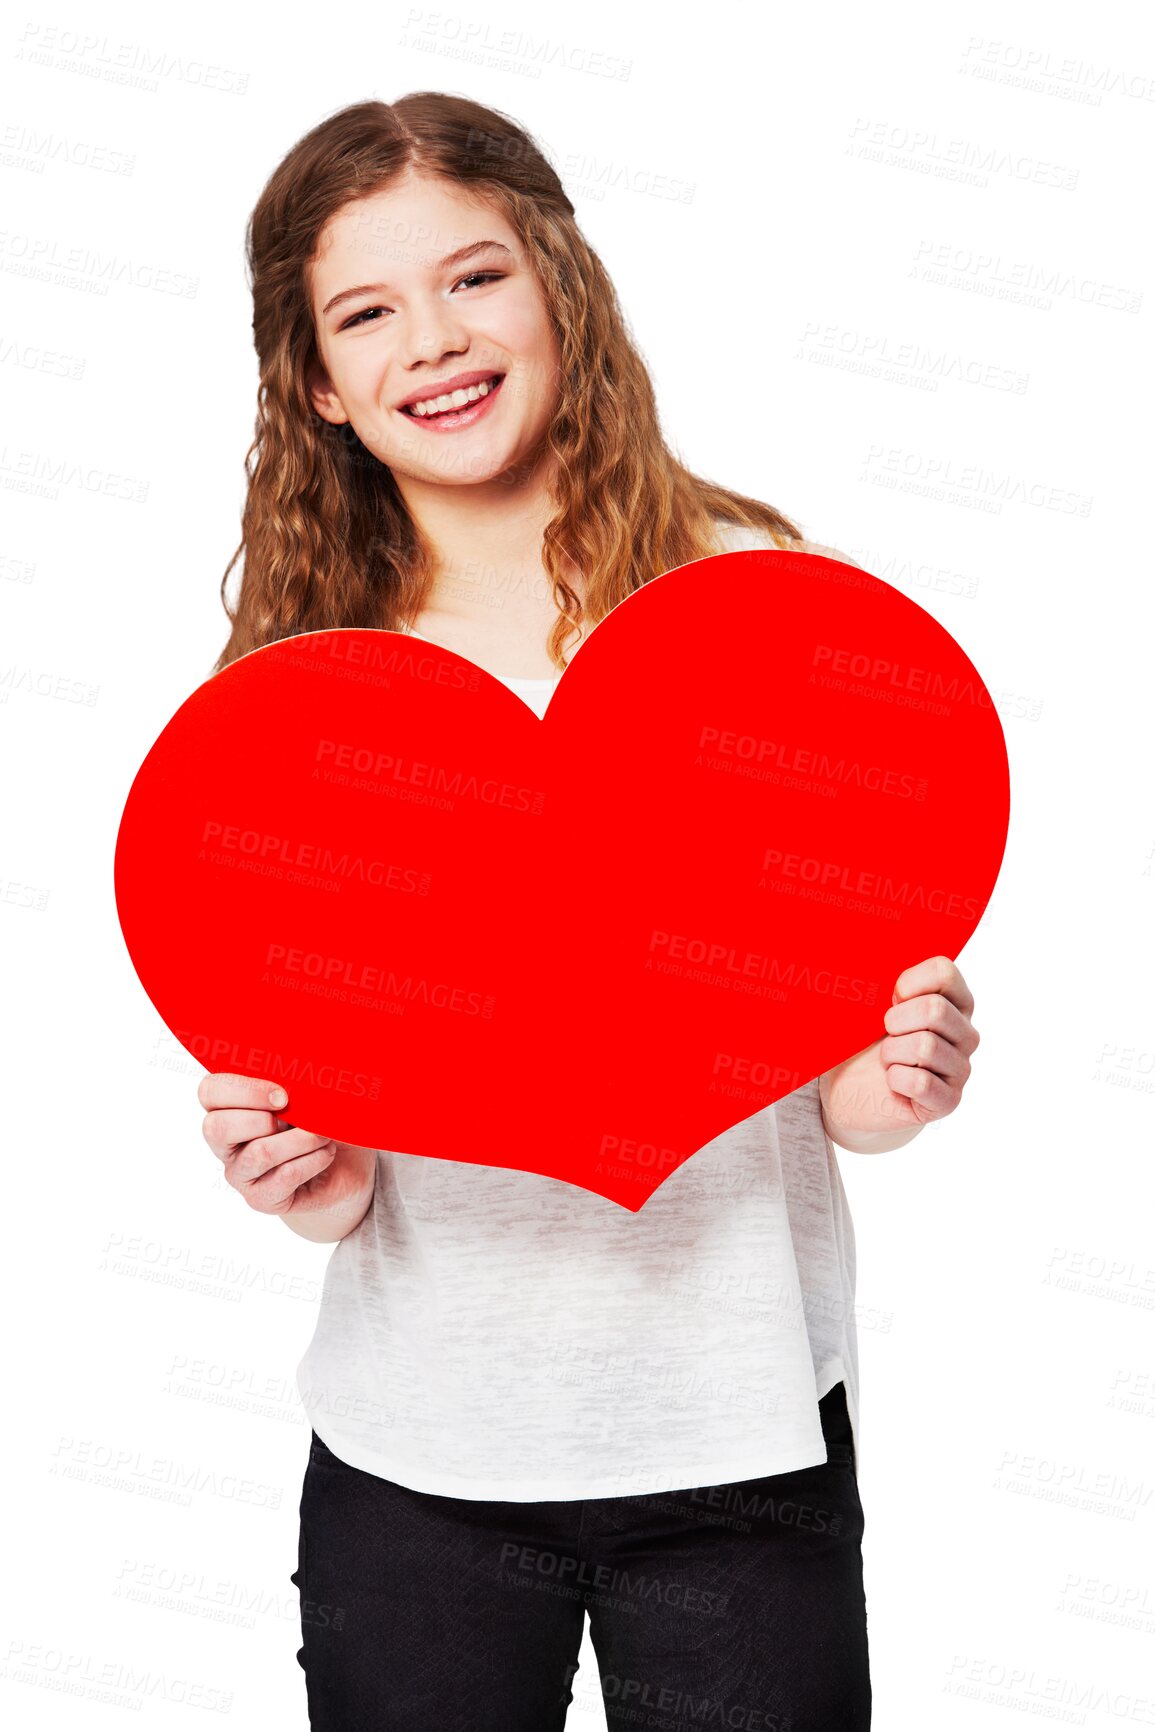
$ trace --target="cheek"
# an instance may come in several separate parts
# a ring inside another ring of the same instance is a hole
[[[526,296],[520,299],[510,298],[503,306],[492,327],[493,334],[525,365],[544,366],[556,365],[556,344],[553,331],[546,312],[537,299]]]
[[[510,309],[500,334],[495,330],[493,334],[516,360],[523,379],[523,406],[535,424],[545,424],[554,412],[559,392],[558,373],[560,354],[554,332],[544,309],[535,302]]]
[[[383,418],[378,406],[383,399],[382,379],[385,368],[366,353],[361,356],[343,356],[338,367],[330,369],[330,376],[335,389],[353,422],[378,422]]]

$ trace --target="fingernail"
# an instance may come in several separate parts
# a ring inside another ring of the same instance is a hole
[[[282,1107],[286,1105],[288,1100],[287,1092],[283,1088],[278,1086],[271,1089],[269,1096],[271,1104],[275,1107]]]

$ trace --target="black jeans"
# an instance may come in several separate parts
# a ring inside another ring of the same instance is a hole
[[[303,1646],[299,1651],[313,1732],[553,1732],[564,1727],[588,1609],[608,1728],[696,1732],[711,1724],[751,1732],[867,1732],[871,1700],[861,1543],[864,1528],[844,1386],[839,1382],[819,1403],[829,1459],[824,1464],[741,1482],[651,1494],[528,1503],[472,1500],[415,1491],[344,1464],[313,1434],[301,1499],[298,1569]]]

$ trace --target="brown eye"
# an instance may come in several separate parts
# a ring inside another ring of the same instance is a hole
[[[364,320],[368,319],[370,314],[382,312],[387,309],[379,307],[373,307],[364,310],[346,321],[340,328],[343,330],[354,327]]]
[[[458,280],[463,283],[482,281],[499,280],[505,273],[491,272],[472,272]]]
[[[373,315],[382,314],[390,310],[380,306],[374,306],[363,310],[347,320],[338,328],[342,331],[356,327],[367,322],[379,322]],[[505,272],[471,272],[457,280],[459,284],[470,284],[501,280]]]

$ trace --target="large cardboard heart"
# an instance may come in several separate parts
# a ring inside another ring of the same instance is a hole
[[[676,1168],[723,1131],[880,1038],[898,973],[932,954],[957,958],[989,899],[1005,849],[1010,782],[1002,728],[988,691],[962,649],[932,616],[888,583],[826,556],[756,550],[711,556],[662,575],[616,606],[580,647],[540,721],[518,695],[465,658],[400,633],[348,629],[296,635],[252,652],[209,679],[174,714],[136,774],[120,821],[114,885],[124,939],[142,984],[172,1034],[208,1068],[283,1081],[289,1121],[342,1140],[411,1154],[525,1170],[576,1184],[636,1211]]]

